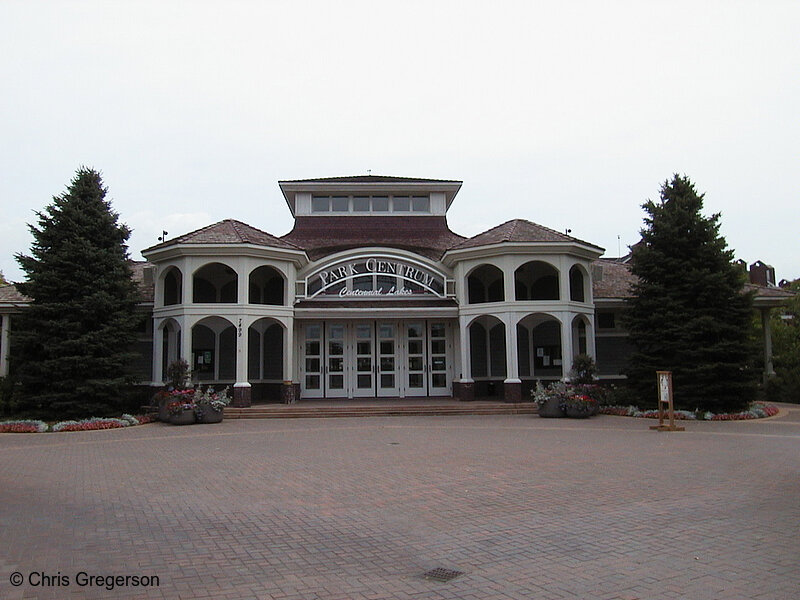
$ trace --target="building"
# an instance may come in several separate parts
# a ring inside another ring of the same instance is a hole
[[[446,214],[463,184],[459,181],[370,176],[281,181],[279,185],[295,221],[293,229],[281,238],[236,220],[225,220],[143,250],[147,262],[134,265],[145,298],[141,310],[153,313],[140,334],[141,376],[153,386],[163,386],[167,364],[181,357],[190,363],[196,383],[233,385],[235,404],[245,407],[253,402],[323,398],[453,396],[463,400],[492,395],[519,402],[537,381],[567,378],[575,354],[595,356],[602,379],[618,379],[630,348],[619,318],[632,278],[625,259],[602,259],[603,248],[523,219],[509,221],[468,239],[449,230]],[[26,300],[11,286],[0,288],[3,361],[8,352],[9,314],[24,308]],[[756,305],[765,314],[791,294],[766,283],[757,287]],[[768,329],[764,368],[771,370]],[[768,266],[756,263],[759,275]]]

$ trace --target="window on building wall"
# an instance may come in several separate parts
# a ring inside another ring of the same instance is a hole
[[[598,329],[613,329],[616,327],[615,322],[615,313],[611,312],[597,312],[597,325]]]
[[[411,201],[411,207],[413,212],[430,212],[430,197],[413,197]]]
[[[405,213],[409,212],[420,213],[430,213],[430,196],[404,196],[313,196],[311,200],[311,212],[316,214],[331,213],[377,213],[394,212]]]
[[[349,212],[349,197],[333,197],[331,200],[331,207],[333,212]]]
[[[395,196],[393,199],[393,210],[396,212],[408,212],[410,209],[410,198],[406,197]]]
[[[370,197],[353,197],[353,212],[370,212]]]
[[[330,208],[330,198],[326,197],[312,197],[312,212],[328,212]]]

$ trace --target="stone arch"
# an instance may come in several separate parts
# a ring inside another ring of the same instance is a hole
[[[167,381],[167,369],[171,363],[181,358],[181,328],[179,323],[173,318],[167,318],[158,325],[157,330],[162,337],[161,348],[161,366],[160,381]]]
[[[571,328],[573,355],[583,354],[594,355],[594,353],[591,342],[592,338],[591,323],[585,315],[579,314],[572,319]]]
[[[534,260],[526,263],[517,268],[514,273],[515,297],[517,301],[548,300],[558,301],[560,297],[559,272],[557,268],[546,261]]]
[[[500,378],[504,379],[507,377],[505,324],[498,317],[491,315],[482,315],[473,319],[467,327],[469,334],[469,349],[471,374],[474,379],[487,378]]]
[[[283,373],[285,345],[285,326],[276,319],[265,317],[257,320],[248,327],[248,381],[262,381],[266,380],[283,381]]]
[[[517,325],[517,349],[520,378],[559,378],[563,376],[562,358],[561,320],[548,313],[530,313],[520,320]]]
[[[505,300],[504,281],[504,275],[502,270],[493,264],[484,263],[475,267],[468,273],[466,278],[467,288],[467,298],[468,304],[476,304],[492,302],[501,302]]]
[[[282,272],[276,268],[270,265],[264,265],[256,268],[250,273],[248,282],[249,298],[249,304],[282,305],[286,305],[286,279]]]
[[[570,268],[569,275],[569,282],[570,300],[574,302],[589,302],[589,292],[588,288],[589,278],[588,272],[580,265],[576,264]]]
[[[182,272],[177,266],[171,266],[166,269],[162,278],[162,300],[164,306],[176,305],[182,303],[183,277]]]
[[[236,339],[237,331],[235,325],[225,318],[218,316],[208,316],[194,324],[191,331],[191,346],[193,380],[200,383],[221,382],[236,382],[236,362],[237,358]]]
[[[193,273],[193,303],[238,303],[238,275],[235,269],[226,264],[217,261],[203,265]]]

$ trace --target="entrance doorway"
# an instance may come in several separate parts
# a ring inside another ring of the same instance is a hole
[[[376,320],[303,322],[300,327],[301,398],[406,397],[447,396],[452,394],[453,348],[451,323],[441,320]]]

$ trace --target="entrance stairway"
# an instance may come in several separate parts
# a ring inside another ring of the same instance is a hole
[[[225,419],[303,418],[362,417],[409,416],[500,415],[537,414],[536,405],[532,403],[518,403],[514,404],[495,401],[481,400],[470,402],[463,402],[451,399],[427,399],[419,400],[397,399],[361,399],[357,400],[302,400],[293,404],[263,404],[245,408],[225,407]]]

